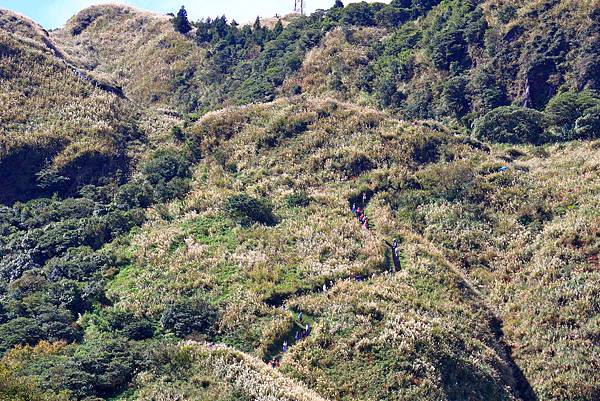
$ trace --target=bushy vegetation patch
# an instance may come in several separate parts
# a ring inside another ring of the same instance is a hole
[[[172,331],[176,336],[183,338],[191,334],[204,335],[209,335],[214,332],[214,328],[217,318],[217,314],[214,308],[204,300],[200,298],[181,301],[166,308],[161,317],[161,323],[164,329],[168,331]]]
[[[480,119],[475,122],[473,134],[476,138],[481,140],[502,143],[519,144],[526,143],[539,144],[545,141],[544,133],[547,125],[544,114],[535,110],[520,108],[510,106],[495,109],[490,112]]]
[[[172,151],[158,153],[142,167],[142,173],[154,190],[154,196],[158,201],[163,202],[183,197],[189,189],[189,179],[191,175],[190,164],[185,157]],[[148,201],[143,183],[139,183],[138,188],[129,188],[133,191],[137,192],[141,198],[132,200],[135,202],[144,201]]]
[[[258,199],[245,194],[230,196],[226,201],[224,207],[225,212],[240,224],[243,226],[248,226],[257,223],[263,224],[268,226],[277,224],[277,219],[273,213],[273,209],[269,202],[265,199]]]

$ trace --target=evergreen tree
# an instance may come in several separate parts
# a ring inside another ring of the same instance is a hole
[[[197,26],[196,37],[198,43],[208,43],[212,41],[212,34],[211,32],[212,22],[209,17],[206,21],[202,20],[198,22]]]
[[[276,24],[273,30],[273,36],[276,37],[280,35],[284,30],[284,28],[281,19],[279,19]]]
[[[189,32],[192,28],[187,17],[187,11],[186,11],[184,6],[182,6],[173,21],[174,29],[178,32],[185,34]]]
[[[260,17],[257,16],[257,17],[253,25],[253,30],[256,30],[254,31],[260,30],[262,26],[261,27]]]
[[[336,0],[334,5],[333,8],[343,8],[344,6],[343,2],[340,0]]]
[[[254,40],[257,44],[261,45],[265,42],[266,36],[265,28],[263,28],[260,21],[260,17],[257,17],[253,25],[253,32]]]

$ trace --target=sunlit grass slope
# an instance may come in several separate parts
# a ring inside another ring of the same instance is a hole
[[[127,146],[131,141],[140,139],[141,135],[136,127],[134,112],[129,104],[115,95],[98,88],[89,77],[70,66],[54,51],[43,43],[48,40],[37,25],[37,34],[28,39],[0,28],[0,107],[0,183],[3,189],[0,195],[3,203],[55,191],[66,193],[86,183],[94,182],[99,177],[127,169]],[[10,14],[2,11],[0,16],[7,19]]]
[[[182,101],[182,97],[192,95],[186,92],[186,79],[195,74],[195,67],[202,58],[202,49],[198,48],[192,40],[174,31],[169,16],[151,13],[120,5],[100,5],[85,9],[70,19],[64,28],[51,33],[52,38],[58,43],[76,60],[99,76],[104,77],[122,87],[127,96],[139,103],[146,105],[156,104],[177,107]]]
[[[218,340],[261,358],[269,358],[297,328],[293,311],[303,311],[314,326],[312,336],[296,344],[283,360],[280,372],[301,382],[327,399],[460,399],[510,400],[519,398],[512,362],[504,347],[492,313],[448,262],[415,237],[405,238],[402,273],[389,273],[391,261],[384,241],[402,233],[393,223],[390,207],[377,201],[367,211],[376,215],[373,231],[363,230],[350,213],[349,201],[365,190],[372,193],[403,182],[426,161],[415,159],[415,150],[424,145],[414,138],[415,133],[437,140],[448,158],[455,159],[467,149],[482,154],[470,140],[435,125],[403,123],[379,112],[329,100],[296,98],[211,113],[200,120],[190,132],[191,147],[205,155],[196,168],[194,190],[183,200],[162,211],[133,238],[129,251],[133,253],[133,264],[119,274],[108,289],[116,307],[158,316],[171,301],[202,294],[224,310],[218,336]],[[239,226],[222,210],[228,196],[243,192],[256,197],[271,196],[278,222],[275,226]],[[310,200],[306,206],[290,206],[290,196],[301,192]],[[253,388],[270,373],[264,371],[243,385]],[[322,286],[331,282],[334,286],[323,294]],[[178,384],[179,391],[185,391],[186,385]],[[139,392],[149,391],[143,383]]]

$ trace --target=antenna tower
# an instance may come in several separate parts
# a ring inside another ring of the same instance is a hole
[[[295,0],[294,11],[303,15],[305,14],[305,0]]]

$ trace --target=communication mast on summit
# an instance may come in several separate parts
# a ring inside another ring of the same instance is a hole
[[[303,0],[295,0],[294,11],[294,12],[299,13],[303,15],[305,14],[305,1]]]

